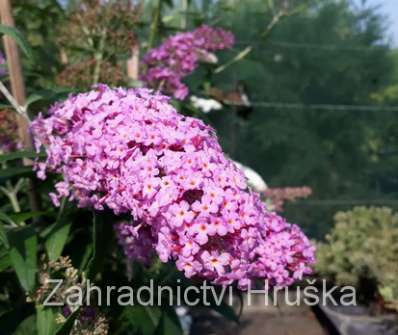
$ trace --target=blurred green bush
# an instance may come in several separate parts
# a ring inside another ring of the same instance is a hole
[[[385,307],[398,310],[398,213],[394,213],[392,209],[385,207],[356,207],[349,211],[339,212],[334,216],[335,226],[326,237],[326,242],[319,244],[317,255],[317,263],[316,268],[319,273],[326,276],[337,284],[342,285],[353,285],[360,290],[374,286],[373,299],[378,295],[382,297]]]

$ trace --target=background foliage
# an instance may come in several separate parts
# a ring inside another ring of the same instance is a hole
[[[362,298],[372,299],[376,293],[382,296],[387,306],[396,310],[398,306],[398,290],[395,278],[398,271],[396,259],[398,244],[398,215],[388,208],[366,207],[355,207],[352,211],[338,212],[335,216],[335,225],[330,234],[326,236],[327,243],[319,245],[317,256],[317,270],[340,285],[351,285],[361,288],[361,292],[366,296]]]

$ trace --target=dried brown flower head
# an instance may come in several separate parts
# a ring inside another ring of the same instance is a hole
[[[65,70],[61,72],[58,78],[58,84],[78,88],[86,88],[99,82],[114,85],[120,84],[123,79],[120,62],[128,58],[130,51],[136,40],[134,29],[137,22],[141,6],[135,5],[129,0],[81,0],[76,3],[69,16],[66,24],[61,27],[59,31],[58,43],[61,48],[62,61],[65,65]]]

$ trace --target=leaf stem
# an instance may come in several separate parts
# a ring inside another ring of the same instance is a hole
[[[17,101],[15,100],[13,96],[4,84],[0,80],[0,90],[1,92],[6,98],[10,103],[17,113],[24,117],[25,118],[30,122],[29,116],[28,116],[27,112],[26,107],[19,105]]]
[[[10,202],[14,212],[17,213],[21,212],[21,208],[18,199],[17,195],[23,183],[23,179],[20,179],[14,187],[9,180],[6,183],[6,187],[1,186],[0,189],[8,198]]]

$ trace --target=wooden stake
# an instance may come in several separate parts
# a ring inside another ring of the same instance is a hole
[[[11,92],[16,101],[20,106],[24,106],[26,102],[26,97],[24,81],[22,71],[19,49],[14,39],[10,36],[4,35],[3,39],[11,87]],[[20,115],[16,115],[16,119],[18,127],[18,131],[19,139],[24,148],[31,149],[33,146],[31,137],[29,133],[29,124],[27,119]],[[14,19],[12,13],[11,5],[9,0],[0,0],[0,9],[1,23],[6,26],[15,27]],[[36,192],[34,180],[30,180],[30,183],[28,192],[29,200],[32,210],[39,210],[39,198]],[[23,162],[25,166],[32,165],[32,161],[24,158]]]
[[[137,81],[139,78],[139,59],[140,49],[139,44],[137,41],[132,48],[131,51],[131,56],[127,61],[127,77],[133,81]]]
[[[7,62],[11,85],[11,91],[15,99],[22,107],[26,101],[25,90],[21,67],[19,51],[16,43],[14,39],[8,35],[4,35],[3,39]],[[17,118],[19,133],[19,137],[24,147],[32,148],[32,142],[27,130],[29,125],[27,120],[19,115]],[[0,12],[2,24],[11,27],[15,27],[14,21],[9,0],[0,0]]]

